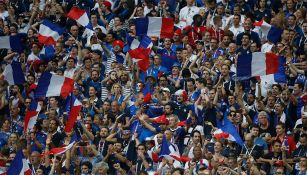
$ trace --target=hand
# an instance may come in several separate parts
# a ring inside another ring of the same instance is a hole
[[[71,140],[71,138],[70,137],[66,137],[64,143],[64,145],[67,145],[65,146],[69,145],[69,144]]]
[[[113,165],[114,169],[118,170],[121,169],[120,165],[121,164],[117,163]]]
[[[46,141],[46,145],[49,145],[50,144],[52,139],[52,136],[53,135],[49,134],[48,133]]]
[[[107,153],[108,154],[110,155],[114,153],[114,149],[113,145],[109,145]]]
[[[142,160],[146,158],[145,157],[143,153],[141,152],[136,153],[138,154],[138,155]]]
[[[190,169],[194,169],[196,167],[196,163],[195,162],[191,162],[189,167]]]
[[[269,160],[270,165],[273,166],[274,166],[274,165],[276,162],[276,160],[272,159],[274,160]]]

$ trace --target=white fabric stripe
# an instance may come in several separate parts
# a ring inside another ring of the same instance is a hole
[[[13,72],[12,66],[10,64],[6,66],[4,72],[3,71],[4,79],[8,81],[9,85],[14,85],[14,81]]]
[[[58,32],[54,31],[47,26],[46,26],[42,24],[41,23],[39,30],[39,34],[41,34],[43,36],[51,37],[56,41],[60,38],[60,34],[59,36]]]
[[[162,18],[156,17],[152,17],[148,18],[148,25],[147,36],[153,36],[160,37],[161,30],[162,26]]]
[[[82,105],[80,101],[77,99],[75,99],[73,107],[74,106],[78,106]]]
[[[10,43],[10,37],[8,36],[2,36],[4,37],[0,37],[0,48],[10,49],[11,48]]]
[[[64,149],[64,150],[57,153],[54,155],[59,155],[63,153],[64,153],[70,149],[71,149],[75,142],[76,141],[73,142],[68,145],[62,148]]]
[[[151,42],[148,46],[147,48],[152,48],[153,47],[153,43]]]
[[[38,119],[38,114],[35,116],[31,117],[28,124],[27,131],[31,130],[29,131],[31,131],[36,123],[37,117]]]
[[[267,36],[271,28],[271,25],[267,23],[264,21],[263,22],[261,26],[261,30],[263,35],[267,40]]]
[[[83,26],[87,26],[89,23],[89,17],[88,19],[87,13],[85,13],[77,20],[76,21]]]
[[[265,53],[257,52],[253,52],[255,53],[252,53],[251,71],[251,76],[257,76],[266,75],[266,58]]]
[[[24,175],[24,171],[25,172],[30,169],[28,163],[26,159],[22,159],[22,163],[23,167],[22,165],[22,171],[21,169],[20,175]]]
[[[63,76],[52,75],[51,80],[50,78],[50,83],[46,94],[47,98],[49,96],[60,96],[62,86],[63,86],[64,81],[65,77]]]
[[[139,47],[140,43],[137,39],[134,39],[131,44],[130,49],[135,49]]]
[[[274,74],[269,74],[271,75],[266,75],[260,76],[261,82],[265,82],[267,84],[274,84],[275,83]]]

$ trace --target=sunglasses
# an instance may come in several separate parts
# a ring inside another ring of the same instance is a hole
[[[237,115],[235,113],[231,113],[229,116],[235,117]]]

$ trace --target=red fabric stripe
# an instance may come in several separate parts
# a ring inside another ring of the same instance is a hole
[[[73,7],[67,15],[67,17],[72,18],[70,19],[78,20],[85,12],[86,14],[86,11],[78,8],[77,7]]]
[[[145,95],[144,98],[144,103],[150,103],[151,99],[151,94],[149,93]]]
[[[259,27],[263,24],[263,20],[257,22],[256,23],[255,21],[254,26],[259,26]]]
[[[176,160],[183,162],[187,162],[193,159],[190,158],[188,157],[179,157],[171,155],[170,156]]]
[[[158,154],[153,152],[152,155],[152,159],[156,164],[159,160]]]
[[[266,72],[267,76],[269,74],[273,74],[278,72],[279,63],[278,56],[273,53],[266,53]]]
[[[39,113],[36,111],[27,111],[25,115],[24,131],[24,133],[27,133],[28,126],[29,120],[32,119],[30,118],[35,116]]]
[[[162,18],[162,22],[161,31],[160,38],[171,38],[173,37],[174,29],[174,20],[171,18]]]
[[[29,169],[25,171],[24,174],[25,175],[32,175],[32,171]]]
[[[135,48],[137,49],[130,50],[129,53],[131,57],[131,58],[138,59],[139,59],[137,63],[140,70],[144,71],[145,73],[149,67],[149,56],[150,50],[148,47],[147,49],[143,48]]]
[[[47,37],[40,34],[37,35],[39,36],[37,36],[40,43],[42,43],[48,45],[55,45],[56,43],[56,41],[51,37]]]
[[[60,95],[63,97],[67,97],[69,94],[70,93],[73,91],[74,85],[74,80],[69,78],[65,77],[63,85],[61,89],[61,91]]]
[[[64,129],[65,132],[70,132],[72,129],[76,120],[77,120],[77,116],[78,116],[81,109],[81,106],[73,106],[71,109],[70,114],[68,120]]]

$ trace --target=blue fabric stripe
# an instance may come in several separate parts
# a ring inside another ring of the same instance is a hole
[[[7,174],[10,175],[19,175],[21,172],[23,167],[23,163],[22,160],[24,157],[22,152],[21,150],[17,152],[15,157],[13,161],[11,162],[10,166],[7,171]]]
[[[37,98],[41,97],[45,97],[48,90],[48,89],[52,75],[50,72],[46,72],[42,74],[39,80],[37,88],[35,91],[34,97]]]
[[[18,35],[14,35],[16,36],[10,36],[9,41],[10,39],[10,46],[13,51],[20,53],[23,51],[23,47],[21,41],[21,37]]]
[[[147,18],[138,18],[135,20],[136,30],[136,35],[138,36],[147,35],[148,27],[149,19]]]
[[[222,130],[223,131],[228,133],[232,135],[235,139],[237,144],[241,145],[242,147],[244,144],[244,143],[242,139],[237,131],[235,127],[232,123],[228,123],[230,124],[226,125],[221,128]]]
[[[286,63],[286,58],[284,57],[279,56],[278,58],[279,60],[279,64],[278,71],[275,75],[274,73],[274,80],[279,83],[286,83],[286,77],[284,64]]]
[[[140,43],[139,47],[142,48],[148,48],[148,46],[152,43],[151,38],[150,38],[147,36],[143,36]]]
[[[48,62],[52,60],[55,56],[55,47],[54,49],[53,45],[49,45],[44,47],[45,51],[45,53],[40,54],[40,59],[45,62]]]
[[[29,110],[30,111],[36,111],[38,104],[39,103],[35,100],[33,100],[30,105]]]
[[[60,35],[64,33],[64,29],[59,26],[56,24],[55,24],[48,20],[45,20],[41,23],[46,26],[47,26],[52,30],[58,32],[59,34]]]
[[[25,82],[25,78],[22,70],[21,63],[17,62],[18,61],[13,61],[11,64],[13,71],[14,84],[19,85],[19,84],[23,84]]]
[[[243,54],[238,56],[237,65],[237,77],[250,77],[251,75],[251,71],[252,55],[251,53],[249,54]]]
[[[268,33],[267,38],[267,39],[275,44],[279,41],[280,41],[283,30],[273,26],[271,26],[271,28]]]

